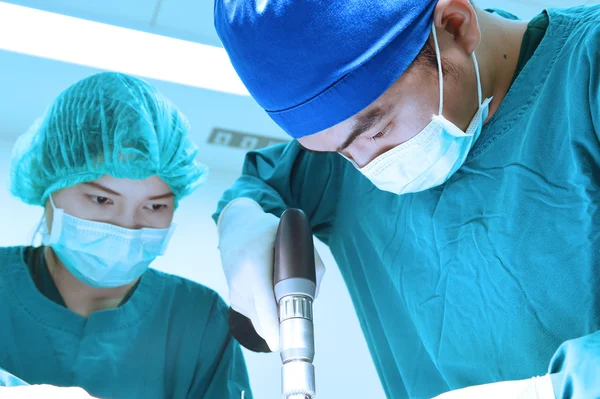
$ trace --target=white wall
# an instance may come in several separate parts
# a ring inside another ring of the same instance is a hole
[[[345,286],[329,251],[321,243],[318,247],[328,270],[322,285],[320,297],[315,304],[316,354],[315,364],[319,397],[324,398],[381,398],[385,397],[373,365]],[[237,174],[212,170],[210,180],[194,194],[182,201],[175,217],[178,227],[166,255],[155,262],[154,266],[158,269],[185,277],[213,288],[228,302],[227,285],[221,268],[217,244],[216,228],[210,217],[222,192],[235,180]],[[7,188],[10,152],[14,141],[0,138],[0,228],[0,246],[17,245],[29,245],[34,230],[42,215],[42,209],[25,205],[10,195]],[[245,351],[255,399],[280,398],[280,359],[278,354],[256,354]]]

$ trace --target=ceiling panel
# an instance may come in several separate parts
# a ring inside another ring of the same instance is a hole
[[[213,12],[214,0],[36,0],[4,0],[11,3],[115,25],[220,47],[222,46],[214,28],[213,19]],[[500,8],[513,13],[523,19],[531,18],[540,12],[543,8],[558,7],[566,7],[582,4],[600,4],[599,0],[476,0],[476,4],[484,8]]]
[[[145,31],[149,31],[151,26],[151,22],[156,4],[156,0],[3,0],[5,2],[56,13],[123,27],[133,29]]]
[[[155,22],[155,26],[158,31],[173,32],[179,37],[184,38],[189,36],[194,41],[210,45],[222,47],[221,43],[214,28],[213,19],[213,12],[214,0],[162,0],[158,14]]]
[[[234,95],[154,80],[148,80],[180,109],[190,122],[191,128],[190,134],[200,148],[199,158],[213,168],[221,168],[240,172],[246,150],[206,143],[214,128],[253,134],[288,140],[287,136],[268,116],[251,97]],[[87,67],[2,51],[0,51],[0,64],[2,68],[0,75],[0,137],[13,138],[25,132],[36,119],[41,116],[57,95],[69,86],[79,80],[99,71]]]

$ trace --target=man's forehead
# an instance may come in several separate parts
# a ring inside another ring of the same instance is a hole
[[[383,102],[379,102],[371,105],[356,115],[352,118],[353,128],[361,125],[367,125],[371,122],[380,118],[391,110],[392,107],[391,104],[384,104]]]
[[[389,112],[394,106],[394,99],[397,95],[400,89],[403,78],[406,74],[402,74],[385,92],[383,92],[379,97],[363,110],[350,118],[354,125],[367,122],[370,120],[375,119]]]

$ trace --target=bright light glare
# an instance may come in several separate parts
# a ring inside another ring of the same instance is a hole
[[[224,49],[220,48],[133,30],[0,2],[0,49],[70,63],[106,70],[114,71],[196,87],[241,95],[249,95],[232,66]]]

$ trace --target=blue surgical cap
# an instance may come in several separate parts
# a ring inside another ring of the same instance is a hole
[[[106,72],[88,77],[70,86],[57,97],[44,115],[24,134],[18,139],[13,151],[10,174],[10,189],[12,194],[31,205],[44,205],[49,195],[55,191],[98,179],[105,175],[132,180],[142,180],[155,175],[161,178],[172,190],[176,201],[189,194],[207,178],[207,167],[195,161],[198,150],[188,135],[189,125],[186,119],[175,106],[153,87],[140,79],[120,73]]]
[[[392,85],[416,58],[429,36],[436,0],[215,0],[215,27],[236,71],[253,97],[278,125],[295,139],[319,132],[351,117],[370,105]]]

